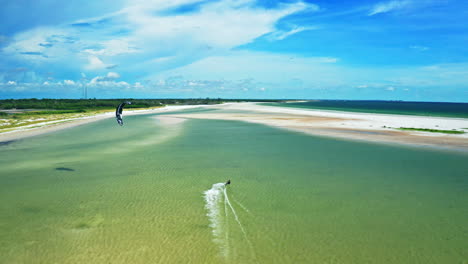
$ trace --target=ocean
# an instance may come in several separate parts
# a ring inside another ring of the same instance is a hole
[[[316,109],[342,111],[371,113],[392,114],[413,115],[451,117],[464,118],[468,118],[468,103],[427,102],[417,102],[395,101],[370,101],[348,100],[313,100],[309,101],[280,103],[264,103],[264,105],[278,106],[299,108]]]
[[[188,120],[179,124],[164,125],[152,115],[124,117],[125,126],[120,127],[110,119],[0,145],[0,263],[304,263],[462,263],[467,261],[468,227],[468,172],[467,154],[417,148],[348,141],[307,135],[250,123],[209,120]],[[227,186],[223,185],[229,178],[232,183]]]

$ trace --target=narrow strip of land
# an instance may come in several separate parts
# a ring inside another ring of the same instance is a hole
[[[169,117],[192,119],[206,119],[231,120],[255,123],[315,135],[384,143],[393,143],[431,147],[468,152],[468,119],[460,118],[415,116],[332,111],[288,108],[262,105],[254,103],[228,103],[217,105],[198,105],[168,106],[154,109],[126,111],[125,115],[164,113]],[[86,117],[35,124],[36,128],[24,127],[0,134],[0,142],[3,142],[63,129],[106,118],[114,117],[113,111]],[[170,113],[174,111],[198,107],[217,109],[222,111],[188,113]]]
[[[92,122],[115,117],[115,112],[113,111],[102,111],[98,113],[85,115],[71,116],[68,115],[56,116],[52,118],[45,118],[44,120],[40,120],[31,124],[26,123],[25,125],[12,128],[3,128],[0,125],[0,142],[15,140],[60,130],[74,127]],[[149,114],[154,113],[160,113],[207,106],[205,105],[182,105],[178,106],[168,106],[156,108],[133,110],[125,110],[125,116]]]
[[[210,107],[219,109],[228,110],[222,113],[198,113],[176,114],[177,117],[200,119],[212,119],[233,120],[256,123],[315,135],[385,143],[393,143],[433,147],[468,152],[468,119],[461,118],[416,116],[349,112],[287,108],[261,105],[252,103],[234,103]],[[449,131],[452,133],[440,133],[440,131]],[[409,127],[418,129],[400,129]]]

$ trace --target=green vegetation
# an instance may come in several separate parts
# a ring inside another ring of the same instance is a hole
[[[132,105],[127,105],[126,108],[146,108],[167,105],[187,105],[210,104],[219,104],[225,102],[243,102],[247,101],[268,102],[276,102],[279,100],[255,100],[233,99],[209,98],[176,99],[136,99],[125,98],[121,99],[14,99],[0,100],[0,109],[36,109],[59,110],[74,110],[78,109],[87,111],[88,110],[111,109],[116,107],[120,103],[124,101],[131,101]]]
[[[132,105],[126,105],[125,109],[144,109],[160,107],[167,105],[190,105],[213,104],[219,104],[225,102],[245,102],[249,101],[264,102],[277,102],[277,100],[255,100],[210,98],[186,99],[134,99],[125,98],[121,99],[14,99],[0,100],[0,133],[5,132],[18,127],[30,126],[39,123],[53,121],[56,123],[61,120],[78,118],[111,111],[114,111],[117,105],[124,101],[131,101]]]
[[[443,130],[431,129],[417,128],[413,128],[401,127],[398,129],[402,130],[411,131],[416,131],[429,132],[438,133],[455,134],[462,134],[466,133],[464,131],[452,130]]]
[[[43,115],[58,114],[77,113],[84,113],[88,111],[81,109],[72,110],[74,109],[70,110],[54,110],[36,111],[29,111],[21,113],[19,114],[23,116],[39,115]]]

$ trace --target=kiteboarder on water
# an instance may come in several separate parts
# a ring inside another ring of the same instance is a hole
[[[116,119],[119,125],[121,126],[123,125],[122,114],[123,107],[127,104],[131,104],[131,102],[124,102],[120,104],[119,105],[116,109]]]
[[[228,185],[231,184],[230,178],[225,184],[226,187]]]

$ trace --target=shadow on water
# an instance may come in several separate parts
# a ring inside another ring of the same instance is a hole
[[[62,167],[59,167],[55,168],[55,170],[62,171],[75,171],[75,170],[71,168]]]
[[[0,146],[5,146],[10,144],[16,142],[16,140],[8,140],[10,141],[6,141],[0,142]]]
[[[25,213],[36,214],[40,213],[42,210],[41,208],[33,206],[23,206],[22,208],[21,206],[21,211]]]

